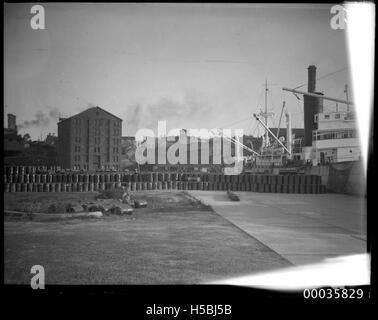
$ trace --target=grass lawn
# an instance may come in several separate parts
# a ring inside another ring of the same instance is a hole
[[[203,283],[214,280],[287,266],[290,264],[276,253],[205,206],[179,191],[141,191],[134,194],[148,201],[149,207],[135,210],[132,216],[108,216],[98,220],[70,220],[50,222],[18,221],[6,217],[4,223],[4,283],[30,283],[30,268],[37,264],[44,266],[46,275],[46,284],[186,284]],[[94,198],[95,194],[87,193],[24,193],[17,194],[5,194],[5,207],[18,201],[28,201],[32,198],[51,197],[88,200]]]

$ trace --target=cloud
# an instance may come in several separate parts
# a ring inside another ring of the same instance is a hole
[[[140,128],[148,128],[154,130],[156,130],[158,120],[163,120],[167,121],[167,130],[174,128],[198,128],[207,124],[206,118],[211,114],[213,108],[212,106],[203,95],[191,92],[192,93],[186,93],[181,97],[161,97],[156,102],[143,104],[141,103],[136,103],[128,106],[122,116],[126,124],[126,135],[130,135],[133,136]]]

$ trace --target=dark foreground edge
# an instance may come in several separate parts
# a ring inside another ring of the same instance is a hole
[[[344,304],[364,305],[372,303],[370,286],[348,287],[343,288],[365,291],[362,299],[318,299],[305,299],[302,291],[282,291],[258,289],[244,287],[221,285],[127,285],[123,286],[87,285],[46,285],[45,289],[32,290],[30,286],[24,285],[5,285],[3,288],[8,300],[29,298],[31,303],[35,298],[38,302],[42,298],[72,298],[97,297],[116,299],[122,301],[122,305],[128,308],[128,312],[138,315],[138,319],[202,319],[202,316],[209,316],[213,319],[223,318],[227,319],[236,318],[251,311],[252,306],[262,302],[266,302],[274,304],[282,302],[286,303],[297,302],[309,305],[318,304]],[[177,317],[151,316],[147,314],[147,307],[160,307],[180,306],[182,311]],[[214,312],[214,306],[220,310],[227,305],[231,306],[231,314],[200,314],[209,305],[208,312]],[[191,307],[194,313],[190,313]]]

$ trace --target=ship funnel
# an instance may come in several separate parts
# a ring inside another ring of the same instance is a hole
[[[316,90],[316,66],[312,65],[308,67],[308,92],[314,93]]]
[[[305,132],[304,141],[304,147],[312,147],[312,131],[316,129],[316,124],[314,120],[316,114],[323,112],[323,99],[316,97],[312,96],[304,95],[304,128]],[[312,65],[308,67],[308,92],[323,95],[322,93],[316,92],[316,66]]]

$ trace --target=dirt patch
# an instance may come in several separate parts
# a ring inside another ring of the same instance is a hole
[[[60,213],[71,212],[71,209],[90,202],[95,203],[100,194],[98,193],[4,193],[4,209],[6,210],[30,213]],[[147,200],[147,207],[136,210],[146,212],[151,212],[160,211],[165,212],[174,211],[197,210],[211,211],[211,207],[205,205],[194,198],[183,192],[162,191],[158,190],[153,190],[149,191],[144,191],[130,192],[131,198],[135,200]],[[121,194],[116,193],[114,198]]]
[[[60,213],[71,212],[71,208],[87,201],[94,201],[96,194],[92,193],[4,193],[4,209],[7,210],[31,213]]]

